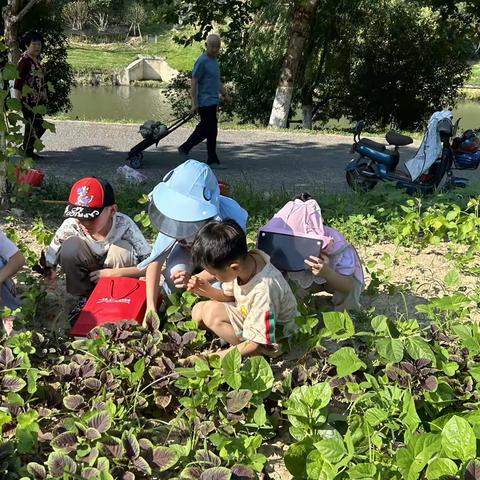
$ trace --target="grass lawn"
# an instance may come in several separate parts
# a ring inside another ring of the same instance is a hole
[[[154,55],[164,57],[171,67],[178,70],[188,70],[192,68],[195,60],[201,51],[201,45],[198,43],[188,47],[184,47],[175,43],[168,32],[158,37],[158,43],[154,44],[147,44],[134,47],[121,43],[101,45],[74,43],[71,44],[68,50],[68,58],[75,71],[80,72],[88,72],[92,71],[101,72],[109,72],[113,70],[121,70],[134,60],[137,55]]]
[[[478,86],[480,87],[480,61],[472,66],[472,72],[471,76],[466,83],[469,85],[473,85]]]

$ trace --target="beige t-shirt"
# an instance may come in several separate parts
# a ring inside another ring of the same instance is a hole
[[[262,345],[273,346],[296,331],[295,319],[298,315],[296,299],[288,283],[279,270],[270,263],[269,256],[259,250],[252,250],[251,253],[257,261],[257,264],[265,263],[264,267],[245,285],[239,285],[237,280],[223,284],[222,288],[225,294],[235,298],[235,305],[228,308],[232,325],[240,328],[236,333],[241,340],[250,340]]]

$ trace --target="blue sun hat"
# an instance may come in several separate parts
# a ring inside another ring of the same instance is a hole
[[[193,160],[188,160],[166,174],[162,182],[158,184],[150,194],[150,203],[148,211],[151,222],[160,232],[153,247],[152,255],[138,266],[142,270],[150,263],[156,260],[165,252],[169,251],[178,240],[191,240],[206,222],[218,216],[220,212],[220,190],[217,178],[209,166],[204,163]]]

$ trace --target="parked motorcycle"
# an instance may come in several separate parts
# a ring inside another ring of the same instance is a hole
[[[354,129],[354,143],[351,151],[358,154],[357,158],[352,159],[346,168],[346,180],[352,190],[365,192],[373,189],[379,181],[395,182],[397,187],[406,189],[410,193],[431,193],[443,185],[447,188],[452,188],[458,186],[465,186],[463,180],[455,178],[451,173],[454,157],[451,141],[458,127],[458,120],[454,126],[451,116],[451,112],[436,112],[429,121],[429,126],[419,149],[415,157],[404,164],[400,165],[400,148],[414,143],[412,138],[393,131],[388,132],[385,136],[386,144],[377,142],[367,138],[361,138],[361,134],[365,126],[365,121],[359,121]]]

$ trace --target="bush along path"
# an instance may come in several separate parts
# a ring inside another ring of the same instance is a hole
[[[255,479],[312,479],[401,480],[480,479],[480,415],[478,411],[480,382],[480,330],[478,326],[479,285],[467,288],[461,283],[464,273],[478,274],[480,237],[479,196],[440,195],[429,199],[407,198],[388,191],[385,198],[381,193],[335,201],[334,197],[323,196],[327,220],[357,242],[378,245],[386,241],[418,249],[442,247],[454,267],[436,280],[444,291],[406,314],[381,315],[369,308],[357,314],[322,312],[309,302],[301,306],[298,335],[291,339],[291,351],[282,359],[270,362],[260,356],[244,360],[233,350],[222,360],[214,356],[186,368],[181,359],[201,351],[218,349],[218,343],[191,321],[191,309],[197,298],[189,294],[171,298],[164,314],[147,318],[142,327],[131,322],[103,326],[84,340],[73,340],[60,329],[42,327],[42,288],[37,279],[30,275],[24,309],[19,317],[24,320],[23,330],[3,340],[0,349],[0,475],[2,479],[198,479],[202,480]],[[283,196],[265,198],[239,191],[234,195],[251,212],[250,229],[252,235],[283,201]],[[371,296],[390,289],[389,279],[399,270],[394,260],[369,266]],[[50,234],[39,221],[32,230],[39,245],[48,243]],[[148,231],[148,218],[142,213],[135,219]],[[36,256],[26,251],[29,262]]]

